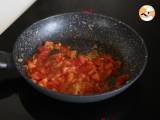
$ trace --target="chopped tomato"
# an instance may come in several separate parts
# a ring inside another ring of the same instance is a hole
[[[117,77],[116,82],[116,86],[118,86],[118,87],[122,85],[126,82],[126,79],[127,81],[129,76],[126,74],[123,75],[119,75],[121,76]]]
[[[78,51],[72,50],[71,50],[69,46],[65,46],[60,43],[55,43],[50,41],[46,41],[43,45],[39,46],[36,52],[32,57],[27,60],[24,66],[25,66],[27,74],[35,84],[37,84],[42,87],[55,91],[63,93],[79,95],[86,95],[105,92],[106,91],[112,88],[114,86],[109,86],[108,79],[113,76],[122,65],[122,62],[118,60],[114,60],[111,55],[105,54],[103,54],[99,55],[97,50],[91,51],[86,54],[78,54]],[[117,77],[115,84],[116,87],[123,85],[128,78],[128,74],[124,74]]]

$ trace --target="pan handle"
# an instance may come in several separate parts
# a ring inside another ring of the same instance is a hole
[[[14,68],[14,63],[13,62],[12,55],[13,54],[2,51],[0,51],[0,69],[10,69]]]

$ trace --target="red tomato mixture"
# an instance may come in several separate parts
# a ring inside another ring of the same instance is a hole
[[[116,74],[117,70],[121,68],[121,61],[117,60],[114,60],[111,55],[105,54],[98,54],[97,50],[94,49],[87,53],[83,54],[77,53],[79,52],[75,50],[71,50],[70,46],[65,46],[60,43],[50,42],[52,41],[46,41],[44,44],[39,47],[38,48],[35,54],[25,62],[25,67],[28,77],[35,83],[45,88],[62,93],[72,94],[77,95],[90,95],[98,93],[102,93],[111,90],[120,86],[123,85],[128,78],[128,74],[123,74],[116,77],[115,82],[111,84],[109,81],[111,77],[112,77]]]

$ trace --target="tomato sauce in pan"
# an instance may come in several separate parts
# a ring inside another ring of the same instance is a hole
[[[42,44],[42,45],[38,47],[36,52],[31,58],[27,59],[27,60],[24,65],[26,72],[28,76],[34,83],[39,85],[40,86],[57,92],[69,94],[80,95],[90,95],[98,93],[102,93],[116,88],[119,87],[124,84],[127,79],[128,81],[128,74],[126,74],[116,75],[117,71],[122,67],[122,62],[118,60],[114,60],[112,56],[107,54],[99,54],[97,50],[94,49],[87,53],[82,54],[78,53],[79,52],[75,50],[71,50],[70,46],[65,46],[60,43],[50,42],[52,41],[47,41]],[[114,76],[115,79],[114,82],[109,82],[111,81],[110,79]]]

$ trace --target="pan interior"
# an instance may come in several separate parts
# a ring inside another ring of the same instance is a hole
[[[34,53],[38,45],[47,40],[58,41],[64,44],[71,46],[71,48],[82,52],[87,51],[96,43],[99,47],[99,48],[108,53],[112,55],[117,59],[123,59],[124,63],[123,72],[127,72],[129,74],[130,80],[134,80],[134,79],[141,71],[144,67],[147,57],[146,49],[143,41],[137,33],[125,24],[112,18],[96,14],[73,13],[67,13],[69,14],[64,14],[50,17],[42,20],[32,25],[23,32],[20,36],[15,44],[13,51],[14,59],[16,65],[18,70],[27,78],[24,71],[23,66],[23,62]]]

